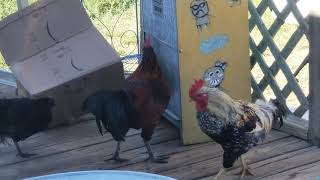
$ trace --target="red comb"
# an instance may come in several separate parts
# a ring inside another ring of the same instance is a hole
[[[144,43],[144,47],[146,48],[150,48],[151,46],[151,39],[149,35],[145,38]]]
[[[197,80],[196,79],[189,90],[189,97],[191,98],[195,96],[198,90],[199,91],[201,89],[204,84],[204,81],[201,79]]]

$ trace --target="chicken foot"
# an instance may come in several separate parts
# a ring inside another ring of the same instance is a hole
[[[151,160],[151,162],[158,163],[167,163],[169,162],[165,160],[170,158],[169,157],[169,156],[164,155],[160,156],[155,156],[151,148],[150,143],[149,141],[144,141],[145,145],[147,149],[148,155],[149,153],[149,157],[145,160]]]
[[[111,158],[110,158],[105,161],[113,160],[117,162],[121,162],[119,163],[124,162],[129,160],[127,159],[120,158],[120,154],[119,156],[120,150],[120,146],[121,142],[119,141],[118,140],[116,150],[114,154]]]
[[[29,158],[36,155],[36,154],[23,153],[21,150],[20,146],[19,146],[18,142],[17,142],[13,140],[15,146],[18,152],[17,156],[19,156],[23,158]]]
[[[214,180],[219,180],[219,177],[226,172],[226,169],[225,168],[221,168],[214,178]]]
[[[252,174],[249,167],[246,162],[244,156],[243,158],[243,154],[240,158],[241,163],[242,167],[242,170],[236,175],[241,175],[240,178],[241,179],[245,177],[243,176],[249,175],[254,176],[253,172]]]

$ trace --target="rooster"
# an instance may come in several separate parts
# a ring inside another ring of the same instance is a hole
[[[0,99],[0,114],[1,118],[0,123],[0,143],[8,143],[8,137],[12,139],[20,157],[28,158],[36,154],[23,153],[18,143],[33,135],[48,128],[48,126],[52,119],[51,109],[55,104],[53,99],[49,98],[30,99],[28,98],[13,98],[11,99]]]
[[[196,106],[196,117],[201,130],[215,141],[221,145],[224,151],[223,158],[223,166],[214,179],[218,179],[227,169],[232,167],[235,161],[240,157],[242,168],[240,173],[242,178],[246,175],[253,175],[245,161],[243,154],[247,152],[252,148],[258,144],[259,140],[264,140],[266,135],[271,131],[274,122],[280,122],[280,128],[283,124],[283,120],[286,116],[286,108],[276,100],[272,100],[269,102],[259,100],[255,103],[251,103],[239,100],[235,100],[218,88],[222,81],[220,80],[213,81],[209,79],[201,80],[196,80],[189,90],[189,96]],[[215,69],[220,68],[220,71],[213,71],[213,73],[220,73],[225,71],[226,63],[217,62]],[[220,78],[224,76],[216,76]],[[212,73],[207,71],[205,73]]]
[[[150,38],[145,40],[143,51],[142,61],[134,72],[126,79],[124,88],[120,90],[101,90],[87,97],[83,104],[82,111],[85,113],[91,113],[95,116],[97,125],[100,133],[103,135],[102,124],[106,130],[110,132],[117,144],[115,152],[111,159],[119,162],[126,161],[119,156],[121,142],[125,142],[125,136],[130,128],[138,129],[142,129],[141,136],[144,142],[151,161],[158,163],[166,163],[169,156],[155,156],[150,146],[150,142],[155,128],[159,123],[164,112],[170,100],[170,92],[168,82],[161,70],[155,53],[151,45]]]

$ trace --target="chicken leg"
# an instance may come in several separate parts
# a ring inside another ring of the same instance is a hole
[[[120,158],[119,154],[120,152],[120,147],[121,141],[117,141],[117,145],[116,150],[114,154],[111,158],[110,158],[105,161],[111,160],[115,160],[114,161],[122,163],[121,162],[129,161],[126,159]]]
[[[158,163],[167,163],[169,162],[165,160],[170,158],[169,157],[169,156],[164,155],[162,156],[155,156],[151,148],[150,143],[151,142],[147,141],[144,140],[145,145],[147,149],[149,156],[146,160],[151,160],[151,162]]]
[[[226,172],[226,169],[225,168],[221,168],[217,174],[214,178],[214,180],[219,180],[219,177]]]
[[[19,156],[23,158],[30,158],[31,156],[35,156],[36,154],[23,153],[21,150],[20,146],[19,146],[18,142],[17,142],[13,140],[15,146],[18,152],[17,156]]]
[[[245,160],[244,156],[242,155],[240,158],[241,163],[242,167],[242,169],[238,175],[242,175],[240,177],[240,179],[244,178],[245,175],[249,175],[254,176],[254,174],[250,172],[250,169]]]

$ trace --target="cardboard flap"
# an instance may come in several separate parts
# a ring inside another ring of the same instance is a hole
[[[105,40],[99,32],[93,27],[90,29],[60,43],[26,60],[14,64],[11,69],[14,74],[27,91],[32,95],[34,95],[57,86],[81,76],[118,62],[120,62],[120,57],[110,45]]]
[[[57,43],[73,36],[93,26],[84,8],[79,0],[44,0],[34,4],[26,8],[11,15],[0,23],[0,49],[5,59],[6,63],[10,65],[28,58],[52,46]]]
[[[45,8],[43,8],[43,14],[46,18],[47,22],[47,30],[51,37],[55,39],[55,41],[62,41],[74,35],[87,29],[93,25],[85,10],[79,0],[62,0],[64,3],[54,3],[49,5]]]

